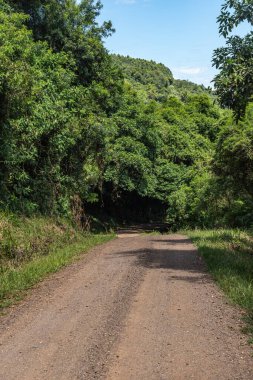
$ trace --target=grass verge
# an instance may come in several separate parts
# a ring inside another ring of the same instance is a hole
[[[55,220],[41,217],[37,218],[28,219],[7,215],[0,215],[0,309],[10,305],[23,298],[26,291],[51,273],[55,272],[64,266],[72,262],[93,247],[97,245],[108,241],[115,236],[112,234],[86,234],[75,229],[65,221]]]
[[[244,330],[251,335],[250,341],[253,343],[253,240],[252,233],[238,230],[197,230],[193,231],[187,231],[188,235],[197,246],[215,280],[231,301],[244,309],[247,313],[247,328]]]
[[[52,250],[47,256],[35,257],[29,262],[25,263],[17,268],[11,268],[7,269],[1,274],[0,293],[0,308],[8,306],[23,298],[26,290],[27,290],[50,274],[57,271],[64,266],[71,263],[81,255],[96,245],[101,244],[112,239],[114,235],[103,235],[87,235],[82,237],[79,241],[66,246],[62,248]]]

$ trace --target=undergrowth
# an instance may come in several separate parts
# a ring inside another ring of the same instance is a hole
[[[114,234],[89,234],[75,228],[70,223],[65,220],[41,217],[27,218],[2,213],[0,216],[0,309],[11,304],[23,297],[25,291],[47,276],[47,275],[56,271],[65,265],[71,262],[82,253],[96,245],[110,240]]]
[[[245,330],[251,336],[250,340],[252,341],[253,335],[253,233],[239,230],[227,230],[219,229],[221,230],[187,231],[188,235],[197,246],[207,265],[209,270],[218,284],[233,303],[238,305],[248,312],[245,319],[247,323]]]

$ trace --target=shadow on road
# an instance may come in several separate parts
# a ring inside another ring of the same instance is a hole
[[[177,238],[172,238],[162,239],[149,237],[146,242],[146,247],[141,249],[121,251],[118,253],[113,254],[113,257],[118,256],[134,256],[136,259],[134,265],[139,265],[146,268],[167,271],[169,281],[181,280],[179,281],[200,282],[210,281],[210,277],[207,273],[204,265],[195,248],[189,239],[181,237]],[[181,273],[175,276],[175,271],[180,271]]]

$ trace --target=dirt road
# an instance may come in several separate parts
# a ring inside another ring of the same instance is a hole
[[[247,344],[247,338],[240,333],[240,313],[228,304],[206,273],[193,245],[184,236],[176,235],[160,236],[140,235],[125,235],[94,250],[79,262],[63,270],[38,286],[22,304],[13,308],[9,314],[1,318],[0,359],[0,380],[72,380],[76,379],[143,380],[211,379],[216,380],[253,379],[253,366],[252,351]]]

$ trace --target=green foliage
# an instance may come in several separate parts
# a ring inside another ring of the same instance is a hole
[[[7,15],[1,12],[0,16],[1,22],[0,33],[1,49],[0,47],[1,65],[0,98],[1,112],[0,126],[1,130],[1,184],[3,201],[10,198],[15,205],[17,197],[24,198],[24,209],[37,207],[31,198],[27,206],[25,199],[31,197],[33,180],[42,177],[48,169],[47,164],[49,159],[55,162],[49,174],[51,176],[59,164],[59,159],[63,149],[59,143],[50,153],[50,139],[62,140],[68,144],[72,138],[71,124],[72,114],[66,107],[69,100],[68,89],[74,77],[70,69],[71,63],[64,54],[53,54],[44,43],[34,43],[30,32],[23,26],[24,16],[17,14]],[[48,188],[48,193],[54,190]],[[40,143],[45,140],[44,146]]]
[[[112,121],[115,127],[113,139],[109,140],[107,143],[105,162],[105,169],[104,176],[105,182],[109,182],[113,184],[114,192],[114,196],[121,191],[135,191],[142,196],[148,195],[153,191],[155,178],[154,177],[152,167],[152,161],[156,153],[157,145],[159,145],[159,137],[156,123],[152,115],[147,114],[147,107],[139,98],[137,93],[126,85],[120,109],[113,116]]]
[[[220,34],[226,38],[226,46],[215,50],[213,57],[213,65],[220,70],[219,74],[215,77],[214,81],[216,92],[220,100],[222,106],[232,109],[234,113],[236,122],[243,118],[248,103],[251,101],[253,93],[253,61],[252,57],[253,51],[253,32],[249,32],[245,37],[233,36],[229,35],[240,23],[247,21],[252,27],[253,23],[252,19],[253,5],[252,1],[244,0],[228,0],[223,4],[220,16],[218,17],[219,29]]]
[[[219,108],[211,90],[187,81],[174,80],[171,71],[163,65],[154,62],[108,54],[102,40],[114,31],[110,22],[99,25],[97,18],[101,9],[100,1],[51,0],[13,1],[1,0],[0,8],[0,207],[27,215],[39,214],[64,216],[72,219],[79,225],[87,226],[87,211],[97,217],[104,213],[109,217],[123,220],[124,206],[128,207],[127,216],[132,220],[131,213],[147,219],[166,217],[174,229],[183,226],[198,226],[243,225],[252,222],[252,109],[248,108],[246,119],[237,126],[233,124],[230,113]],[[228,94],[228,99],[235,99],[234,95]],[[222,92],[227,87],[221,86]]]
[[[222,36],[226,38],[230,32],[242,22],[246,21],[252,25],[252,21],[253,5],[252,0],[226,0],[222,6],[221,13],[217,20],[219,24],[219,32]]]
[[[172,85],[175,89],[182,97],[188,93],[195,94],[201,94],[205,93],[212,94],[212,90],[209,86],[209,88],[205,88],[203,85],[199,85],[192,82],[188,80],[184,80],[174,79]]]
[[[205,165],[208,166],[213,153],[213,141],[219,130],[220,109],[213,102],[207,92],[191,93],[187,92],[182,100],[177,96],[169,96],[163,101],[148,100],[149,96],[143,96],[144,92],[149,93],[149,86],[142,84],[141,90],[137,87],[126,82],[121,106],[112,119],[114,123],[114,138],[108,141],[106,154],[104,178],[106,187],[112,189],[112,200],[119,201],[122,192],[127,192],[160,201],[164,209],[168,208],[168,221],[175,226],[183,224],[190,219],[184,211],[181,203],[182,216],[178,217],[177,199],[178,191],[182,193],[183,186],[187,188],[196,174],[195,170],[200,167],[205,171]],[[129,72],[142,65],[143,61],[117,56],[117,60],[126,64]],[[143,66],[141,72],[145,72]],[[130,68],[133,62],[134,67]],[[186,202],[189,208],[187,197]]]
[[[144,85],[148,85],[152,84],[159,90],[163,91],[173,82],[173,78],[171,70],[161,63],[157,63],[153,61],[149,61],[142,59],[137,58],[126,57],[119,55],[111,55],[116,64],[121,67],[122,70],[126,79],[134,83],[140,83]]]
[[[235,187],[236,187],[253,198],[253,130],[252,126],[253,118],[253,106],[250,104],[245,120],[236,125],[229,125],[224,128],[220,134],[218,140],[214,166],[217,174],[231,179]]]
[[[189,94],[204,94],[212,95],[212,89],[207,89],[202,85],[198,85],[189,81],[183,80],[174,80],[171,70],[162,64],[147,60],[112,54],[113,61],[123,72],[125,80],[131,84],[140,94],[145,102],[148,102],[154,100],[160,102],[166,101],[168,97],[176,97],[183,100]]]
[[[112,55],[112,58],[115,63],[122,71],[126,80],[129,81],[134,88],[143,93],[143,97],[147,100],[152,100],[152,99],[160,101],[165,99],[169,92],[169,88],[173,81],[173,78],[171,70],[167,68],[167,67],[160,63],[159,64],[153,61],[149,61],[142,59],[138,59],[132,58],[128,56],[126,57],[119,55]]]
[[[252,211],[253,203],[253,175],[253,150],[252,105],[250,104],[247,109],[245,119],[237,124],[230,123],[224,127],[218,137],[214,159],[213,169],[220,183],[222,183],[223,193],[227,199],[225,217],[226,215],[227,225],[238,226],[249,226],[253,224],[253,215]]]
[[[33,257],[47,255],[55,246],[59,247],[67,244],[71,244],[77,241],[79,234],[67,221],[59,219],[54,219],[42,217],[34,217],[30,218],[20,217],[16,215],[7,213],[1,213],[0,232],[0,266],[2,271],[4,271],[6,267],[17,267],[23,263],[32,259]]]
[[[11,209],[30,214],[36,212],[69,214],[71,197],[76,193],[90,198],[90,189],[95,183],[83,183],[83,169],[86,159],[90,164],[94,155],[94,147],[98,146],[102,137],[98,131],[106,118],[106,114],[117,108],[117,97],[121,90],[120,79],[115,80],[112,74],[118,72],[110,64],[110,59],[105,56],[103,60],[104,79],[99,80],[92,86],[82,86],[77,83],[77,74],[76,70],[78,63],[72,51],[53,52],[46,42],[35,42],[31,33],[24,24],[28,18],[22,13],[7,12],[0,12],[0,55],[1,59],[0,92],[0,129],[1,135],[0,148],[0,181],[1,193],[0,200],[5,208],[7,203]],[[111,70],[109,80],[106,77],[105,67]],[[97,167],[97,157],[92,164]],[[98,33],[94,31],[94,40]],[[96,185],[98,179],[93,177]],[[87,82],[96,79],[91,77]],[[101,44],[99,35],[97,41]]]

